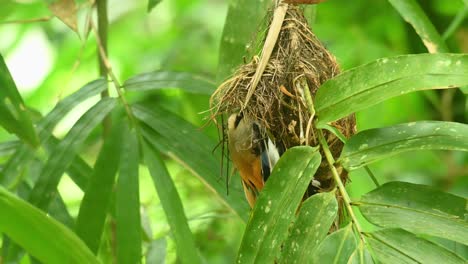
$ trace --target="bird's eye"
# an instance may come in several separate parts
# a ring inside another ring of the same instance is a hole
[[[243,118],[243,114],[241,113],[240,113],[236,115],[236,118],[234,123],[234,127],[237,128],[240,122]]]

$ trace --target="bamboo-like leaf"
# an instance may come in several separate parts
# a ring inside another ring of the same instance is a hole
[[[2,126],[11,133],[15,133],[21,139],[33,146],[37,146],[39,143],[38,137],[34,128],[31,120],[26,110],[26,108],[9,71],[1,54],[0,55],[0,125]]]
[[[74,93],[66,97],[57,104],[52,111],[47,114],[37,125],[37,130],[40,142],[45,146],[48,151],[52,150],[54,143],[58,140],[54,140],[51,132],[58,123],[64,116],[80,103],[89,98],[102,92],[106,87],[106,81],[103,79],[98,79],[87,84]],[[20,171],[28,165],[34,158],[35,151],[26,145],[22,145],[10,159],[3,170],[3,178],[0,174],[0,183],[5,186],[9,186],[17,181],[16,177],[20,176]],[[50,144],[49,140],[55,141]]]
[[[267,13],[267,9],[271,7],[272,1],[262,1],[240,0],[230,1],[228,12],[224,26],[220,48],[217,81],[222,81],[232,74],[237,66],[243,64],[243,58],[247,55],[252,55],[256,52],[254,45],[259,26],[264,19]]]
[[[117,233],[117,255],[118,263],[140,263],[142,253],[141,230],[140,202],[139,197],[139,146],[136,132],[128,127],[125,127],[122,139],[122,153],[120,159],[120,168],[116,191],[116,211]]]
[[[101,237],[103,231],[108,208],[113,192],[114,182],[120,159],[120,154],[122,138],[122,128],[119,126],[114,126],[111,136],[106,139],[97,159],[91,176],[83,198],[81,204],[77,220],[75,231],[79,237],[83,240],[95,255],[99,248]]]
[[[441,237],[468,245],[468,221],[464,219],[467,209],[467,199],[433,189],[427,186],[400,182],[391,182],[385,184],[363,196],[360,201],[356,203],[364,216],[367,220],[376,225],[387,228],[401,228],[417,234],[424,234]]]
[[[155,147],[180,163],[207,184],[210,189],[215,191],[229,207],[233,209],[242,219],[247,220],[249,207],[241,191],[236,191],[231,187],[228,196],[224,182],[220,180],[220,165],[221,157],[211,152],[217,143],[204,134],[196,127],[174,114],[161,108],[151,108],[139,105],[133,107],[134,114],[140,121],[149,127],[142,127],[142,133],[147,140]]]
[[[426,150],[430,149],[437,150],[453,150],[468,151],[468,125],[454,122],[430,121],[421,121],[397,125],[389,127],[365,130],[351,137],[346,143],[338,161],[348,170],[356,169],[376,161],[402,152],[416,150]]]
[[[56,149],[50,156],[41,173],[31,193],[29,200],[31,203],[42,209],[47,209],[51,199],[55,195],[57,184],[58,184],[63,173],[73,160],[75,157],[77,152],[89,134],[103,119],[114,107],[116,103],[115,99],[107,98],[100,101],[83,115],[77,122],[62,141],[58,144]]]
[[[63,263],[99,263],[83,242],[72,232],[64,226],[55,220],[47,216],[42,212],[29,204],[11,194],[0,186],[0,211],[3,217],[0,217],[0,231],[6,234],[10,237],[17,243],[27,250],[27,252],[35,257],[44,263],[58,264]]]
[[[15,152],[16,149],[21,146],[21,142],[17,140],[14,140],[10,141],[0,142],[0,157],[4,157],[10,155]]]
[[[192,234],[188,225],[187,219],[184,212],[183,206],[177,191],[164,163],[163,162],[156,151],[152,149],[146,142],[144,145],[144,151],[145,161],[148,168],[153,179],[154,184],[163,208],[173,236],[176,244],[177,255],[183,263],[201,263]]]
[[[416,55],[406,55],[388,58],[383,58],[365,65],[346,71],[323,84],[319,89],[316,95],[315,101],[316,113],[319,126],[328,123],[396,96],[420,90],[451,88],[468,85],[468,54],[420,54]]]
[[[370,253],[367,249],[368,248],[364,247],[363,243],[360,243],[359,245],[354,252],[353,252],[348,261],[348,264],[373,264],[375,263]]]
[[[414,260],[414,263],[455,263],[467,263],[461,257],[446,249],[429,241],[419,237],[411,233],[401,229],[384,229],[382,230],[366,234],[366,236],[373,238],[369,241],[372,248],[376,248],[375,252],[380,262],[385,263],[403,263],[408,259]]]
[[[156,71],[155,72],[143,73],[130,78],[124,83],[123,87],[128,91],[148,91],[172,88],[179,88],[186,92],[200,94],[211,95],[216,88],[214,82],[204,77],[187,72]]]
[[[289,226],[294,217],[303,196],[316,171],[320,164],[321,158],[317,148],[303,147],[295,147],[287,150],[275,166],[272,173],[258,197],[246,228],[244,234],[238,255],[237,263],[273,263],[275,259],[279,254],[281,245],[286,238]]]
[[[334,192],[316,194],[306,200],[301,206],[298,217],[291,229],[289,237],[285,242],[281,254],[280,263],[308,263],[315,253],[314,249],[326,236],[337,214],[338,206]]]
[[[440,34],[437,31],[435,27],[432,23],[416,0],[388,0],[393,6],[408,23],[412,25],[412,26],[423,42],[427,49],[431,53],[448,52],[448,49]]]
[[[353,232],[352,228],[352,224],[347,224],[349,225],[329,235],[319,244],[313,257],[311,263],[348,263],[349,260],[353,253],[357,249],[356,243],[356,239]]]

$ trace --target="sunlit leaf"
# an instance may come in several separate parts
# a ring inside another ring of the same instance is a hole
[[[141,220],[140,211],[139,188],[139,146],[136,132],[128,127],[125,127],[122,139],[122,150],[120,158],[120,166],[119,175],[116,188],[116,220],[117,226],[116,230],[117,234],[117,255],[118,263],[139,263],[141,258],[141,248],[142,244],[141,239]]]
[[[318,246],[312,259],[311,263],[342,263],[346,264],[349,260],[353,253],[357,249],[356,243],[356,239],[351,224],[347,224],[349,225],[327,236]]]
[[[93,172],[90,178],[81,203],[76,225],[75,231],[80,238],[84,241],[93,253],[97,254],[107,214],[107,210],[113,193],[114,182],[120,159],[120,154],[122,139],[121,126],[114,126],[110,137],[106,138],[103,146],[96,161]]]
[[[412,25],[412,26],[423,42],[427,49],[431,53],[444,52],[448,52],[448,48],[440,35],[432,23],[419,4],[416,0],[388,0],[393,6],[408,23]]]
[[[15,133],[17,136],[33,146],[37,146],[39,142],[38,137],[36,133],[23,101],[1,54],[0,55],[0,125],[2,126],[11,133]]]
[[[370,239],[367,239],[380,262],[385,263],[404,263],[410,260],[415,263],[459,263],[461,264],[467,262],[452,252],[442,247],[422,238],[418,237],[411,233],[401,229],[386,229],[366,234]]]
[[[235,1],[230,1],[228,12],[224,26],[220,48],[217,81],[220,82],[228,77],[234,72],[235,68],[243,63],[243,58],[249,55],[253,55],[256,51],[254,47],[256,35],[259,34],[259,27],[262,21],[265,21],[268,8],[272,6],[273,1],[233,0]]]
[[[143,73],[130,78],[124,83],[123,87],[128,91],[147,91],[174,88],[179,88],[186,92],[200,94],[211,95],[216,88],[214,82],[204,77],[194,74],[186,72],[157,71],[156,71],[155,72]]]
[[[0,231],[5,233],[29,253],[44,263],[58,264],[61,263],[99,263],[83,242],[72,232],[54,219],[47,216],[42,212],[29,204],[11,194],[0,186],[0,211],[2,215],[7,217],[0,217]]]
[[[273,171],[257,199],[257,200],[244,233],[237,260],[238,263],[273,263],[275,259],[279,254],[281,246],[288,234],[288,229],[291,222],[295,217],[295,214],[306,190],[321,162],[321,157],[317,148],[305,147],[294,147],[286,151],[275,166]]]
[[[66,136],[57,146],[55,150],[51,154],[40,175],[31,193],[29,201],[35,205],[42,209],[46,209],[50,202],[51,198],[55,195],[57,186],[63,173],[73,160],[75,157],[77,152],[90,133],[116,105],[116,101],[111,98],[107,98],[100,101],[83,115],[72,128]]]
[[[74,0],[59,0],[53,1],[49,0],[48,3],[49,1],[48,7],[52,13],[56,16],[63,22],[71,29],[76,32],[77,32],[77,8]]]
[[[376,225],[387,228],[401,228],[417,234],[423,234],[441,237],[468,245],[468,221],[464,218],[467,213],[467,200],[457,196],[439,191],[427,186],[400,182],[390,182],[366,194],[356,203],[364,216],[367,220]]]
[[[155,186],[169,225],[176,244],[177,255],[183,263],[201,263],[190,228],[189,228],[180,197],[166,168],[158,153],[148,145],[145,143],[144,150],[145,161],[149,170]]]
[[[323,84],[319,89],[316,95],[315,102],[316,111],[319,126],[328,123],[396,96],[420,90],[451,88],[468,85],[468,54],[420,54],[416,55],[406,55],[389,58],[383,58],[368,64],[346,71]]]
[[[209,188],[215,191],[229,207],[233,209],[242,219],[247,220],[247,216],[249,207],[244,197],[243,192],[230,188],[228,195],[224,181],[220,179],[220,165],[221,157],[212,152],[217,143],[204,134],[196,127],[174,114],[161,108],[147,107],[141,105],[137,105],[132,108],[136,117],[150,128],[142,127],[142,133],[149,143],[167,155],[174,159],[207,184]]]
[[[326,193],[322,193],[316,194],[309,198],[301,205],[298,217],[291,228],[289,237],[285,242],[282,248],[280,262],[283,263],[306,263],[311,259],[315,253],[314,249],[326,236],[337,214],[338,206],[334,192]]]
[[[353,170],[379,160],[405,151],[434,149],[435,150],[453,150],[468,151],[468,125],[459,123],[436,121],[420,121],[409,123],[396,125],[391,127],[364,130],[353,136],[346,142],[340,157],[338,161],[348,170]]]

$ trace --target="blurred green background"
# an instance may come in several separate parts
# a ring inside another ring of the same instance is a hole
[[[225,0],[162,0],[151,12],[147,12],[147,1],[109,0],[109,58],[116,75],[121,82],[137,74],[161,69],[198,73],[214,80],[217,72],[219,46],[229,2]],[[53,18],[38,22],[24,23],[28,19],[47,18],[52,15],[45,1],[20,1],[0,0],[0,50],[27,105],[45,114],[62,98],[98,77],[98,62],[94,35],[87,38],[72,31],[59,19]],[[356,1],[328,0],[317,7],[313,30],[326,47],[335,55],[344,70],[384,57],[402,54],[427,52],[413,28],[406,24],[387,1],[379,0]],[[231,211],[197,178],[177,163],[168,159],[168,165],[177,187],[198,246],[207,263],[231,263],[235,257],[245,225],[239,217]],[[374,164],[370,167],[381,183],[396,180],[433,185],[465,197],[468,193],[468,159],[467,153],[422,151],[400,155]],[[432,105],[429,94],[415,93],[392,99],[357,114],[357,130],[386,126],[398,123],[430,119],[456,121],[466,123],[468,118],[464,95],[457,91],[448,95],[438,92],[432,94],[438,101],[449,96],[449,102],[440,109]],[[141,167],[141,207],[143,224],[148,235],[155,239],[154,247],[161,246],[167,241],[167,263],[175,262],[175,252],[164,213],[146,169]],[[186,94],[176,89],[145,95],[155,107],[163,107],[177,113],[197,126],[212,137],[218,138],[214,125],[205,126],[209,99],[207,96]],[[463,0],[429,0],[419,1],[440,33],[444,32],[454,17],[464,6]],[[82,193],[68,177],[63,177],[59,188],[73,216],[77,215]],[[375,188],[363,169],[352,173],[348,187],[353,198]],[[447,43],[452,52],[468,52],[468,25],[466,19],[455,33],[448,38]],[[86,102],[62,121],[54,133],[62,137],[92,102]],[[100,146],[97,134],[89,140],[83,156],[92,165]],[[89,2],[84,0],[76,1],[80,7],[79,22],[84,21]],[[0,128],[0,141],[5,141],[11,136]],[[141,100],[143,95],[129,94],[129,100]],[[220,181],[226,180],[220,175]]]

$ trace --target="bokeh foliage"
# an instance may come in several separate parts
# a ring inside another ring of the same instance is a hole
[[[124,90],[123,101],[111,83],[99,78],[96,36],[87,32],[86,21],[94,9],[89,0],[19,2],[6,0],[0,11],[0,126],[0,230],[3,234],[0,262],[33,262],[29,254],[45,262],[58,263],[68,259],[80,263],[95,261],[129,263],[139,262],[229,263],[247,256],[253,262],[278,257],[277,247],[265,247],[275,238],[296,244],[295,238],[284,230],[294,217],[292,212],[280,223],[268,222],[269,233],[255,233],[257,223],[284,209],[279,205],[264,213],[271,194],[284,203],[274,180],[268,185],[251,218],[236,175],[230,181],[228,194],[222,173],[220,148],[213,151],[219,140],[214,126],[206,124],[209,94],[235,67],[259,51],[250,44],[264,35],[269,1],[242,0],[109,1],[108,47],[110,66]],[[369,222],[359,215],[364,237],[374,250],[370,252],[353,238],[351,224],[327,238],[318,246],[320,254],[296,256],[303,259],[351,258],[355,263],[371,263],[370,254],[391,263],[399,258],[391,254],[395,248],[410,260],[436,260],[424,253],[432,252],[456,263],[467,256],[467,249],[454,241],[466,244],[466,211],[460,211],[468,195],[468,163],[466,130],[468,115],[466,88],[412,92],[408,91],[467,85],[468,27],[465,19],[467,1],[343,1],[329,0],[316,7],[311,27],[345,69],[354,69],[325,84],[317,100],[318,126],[350,111],[357,111],[358,130],[363,132],[352,139],[338,161],[352,170],[348,191],[359,210]],[[375,187],[364,169],[354,169],[368,163],[380,183],[398,181],[430,185],[434,188],[406,183],[388,183],[369,193]],[[318,197],[303,204],[303,209],[324,207],[331,197]],[[104,136],[100,123],[108,112],[112,117],[111,133]],[[77,13],[58,13],[52,5],[59,2],[69,7],[75,5]],[[396,191],[412,192],[409,206],[406,199],[387,199]],[[425,233],[420,230],[435,224],[447,225],[447,231]],[[333,98],[349,107],[327,109]],[[308,228],[301,213],[295,223],[300,230]],[[109,85],[111,98],[99,99],[99,95]],[[356,86],[368,93],[361,98],[353,96]],[[466,54],[432,54],[393,56],[429,52],[446,52]],[[333,254],[339,241],[346,245],[339,254]],[[405,140],[410,143],[396,150],[391,146]],[[76,15],[76,31],[67,19]],[[421,251],[408,251],[409,245],[418,244]],[[435,194],[440,205],[424,198]],[[419,219],[418,226],[404,221],[409,218]],[[251,241],[262,245],[249,252]],[[405,217],[401,217],[402,204],[408,205]],[[333,96],[334,89],[341,89],[340,98]],[[395,61],[407,67],[391,67]],[[327,232],[326,223],[317,232]],[[333,216],[337,209],[332,205],[329,210]],[[388,82],[404,78],[398,85]],[[285,250],[284,260],[293,250]],[[382,208],[373,206],[378,200]],[[300,150],[317,154],[311,149]],[[437,76],[431,71],[437,66]],[[375,232],[377,226],[386,228]]]

